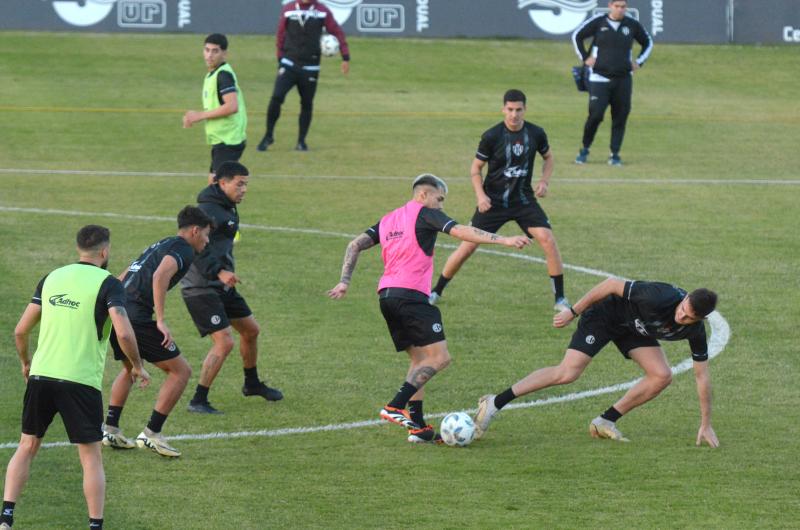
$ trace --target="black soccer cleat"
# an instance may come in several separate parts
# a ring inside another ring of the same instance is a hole
[[[223,414],[223,412],[213,407],[208,401],[204,401],[200,402],[193,400],[189,402],[187,409],[190,412],[198,413],[203,414]]]
[[[299,151],[305,152],[309,150],[309,148],[307,144],[303,141],[299,141],[296,146],[294,150]]]
[[[284,396],[280,390],[268,386],[263,382],[259,382],[258,386],[249,386],[245,384],[242,388],[242,393],[245,397],[254,396],[260,396],[269,401],[278,401],[282,400]]]
[[[267,151],[267,150],[269,146],[270,145],[274,143],[274,138],[265,134],[265,135],[256,147],[257,151],[261,151],[262,152]]]

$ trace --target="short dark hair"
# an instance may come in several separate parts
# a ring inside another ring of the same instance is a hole
[[[521,101],[526,106],[526,97],[524,93],[520,90],[516,89],[510,89],[505,92],[503,99],[503,103],[512,102],[517,102]]]
[[[713,311],[715,310],[718,298],[716,293],[706,288],[700,288],[693,291],[688,295],[690,304],[696,315],[696,316],[704,318]]]
[[[239,175],[248,176],[249,172],[247,168],[239,162],[231,161],[226,161],[219,166],[215,174],[215,180],[230,180]]]
[[[432,174],[428,173],[424,173],[417,176],[413,182],[412,186],[412,190],[417,189],[415,188],[422,185],[426,185],[442,190],[445,194],[448,192],[448,188],[445,182],[440,178]]]
[[[204,42],[206,44],[214,44],[219,46],[223,50],[227,50],[228,46],[228,41],[227,37],[223,34],[218,33],[214,33],[207,36]]]
[[[180,229],[195,226],[202,228],[211,226],[212,220],[203,210],[195,206],[187,205],[179,212],[177,218],[178,228]]]
[[[108,228],[98,225],[86,225],[79,230],[76,237],[76,243],[78,248],[83,251],[97,251],[108,245],[110,240],[110,232]]]

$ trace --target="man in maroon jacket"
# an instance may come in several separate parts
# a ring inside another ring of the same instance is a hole
[[[329,8],[317,0],[297,0],[285,4],[281,12],[276,37],[276,44],[279,67],[272,96],[267,109],[266,132],[257,147],[257,151],[265,151],[274,141],[273,132],[286,95],[293,87],[297,86],[301,102],[299,121],[298,141],[295,150],[302,151],[308,150],[305,140],[312,118],[313,101],[320,71],[320,40],[323,28],[338,39],[342,59],[341,70],[343,74],[348,74],[350,57],[345,35]]]

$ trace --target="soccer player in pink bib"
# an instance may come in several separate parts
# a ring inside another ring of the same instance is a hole
[[[526,236],[504,237],[472,227],[458,224],[441,210],[447,193],[447,186],[443,180],[431,174],[421,174],[412,183],[413,197],[407,203],[385,215],[379,222],[351,241],[347,246],[340,281],[327,295],[335,300],[345,297],[360,253],[380,243],[385,270],[378,284],[380,307],[397,351],[405,351],[409,354],[410,365],[404,382],[392,400],[381,409],[380,418],[407,428],[409,432],[408,441],[416,443],[437,442],[441,439],[431,426],[425,422],[423,412],[424,385],[435,375],[449,365],[450,361],[440,310],[428,302],[433,271],[434,246],[439,232],[443,232],[461,240],[476,243],[491,243],[520,249],[531,243]]]

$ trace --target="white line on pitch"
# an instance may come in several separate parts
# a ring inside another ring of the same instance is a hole
[[[642,184],[701,185],[800,185],[800,179],[670,179],[604,178],[558,178],[556,182],[572,184]],[[95,170],[32,169],[28,168],[0,168],[0,174],[86,175],[95,176],[146,176],[165,177],[205,177],[206,174],[182,172]],[[369,181],[386,180],[409,180],[409,177],[395,176],[346,176],[324,175],[307,176],[301,175],[259,175],[264,178],[289,179],[324,180],[365,180]],[[448,181],[467,182],[471,179],[464,177],[446,177]]]
[[[195,440],[226,439],[250,437],[269,437],[346,430],[374,426],[386,423],[382,420],[365,420],[363,421],[316,426],[267,430],[210,433],[167,436],[167,440]],[[636,379],[630,381],[596,389],[576,392],[538,400],[509,404],[504,410],[528,408],[578,400],[629,389],[640,380]],[[172,217],[119,214],[111,212],[85,212],[65,210],[9,207],[0,206],[0,212],[14,212],[57,215],[88,216],[164,222],[174,222]],[[714,358],[722,352],[730,337],[729,325],[722,315],[715,311],[707,317],[712,331],[709,338],[709,359]],[[242,224],[246,228],[269,231],[278,231],[350,238],[355,237],[351,234],[305,229]],[[544,263],[543,259],[519,253],[479,249],[478,252]],[[589,268],[564,264],[563,267],[597,276],[614,276],[613,274]],[[671,368],[673,374],[677,375],[688,371],[692,366],[692,359],[686,359]],[[66,441],[42,443],[43,448],[65,447],[72,444]],[[0,449],[14,449],[19,445],[15,442],[0,443]],[[427,415],[434,418],[444,416],[448,413],[437,413]],[[443,248],[456,248],[456,245],[442,244]],[[475,408],[465,411],[471,414],[476,412]]]

